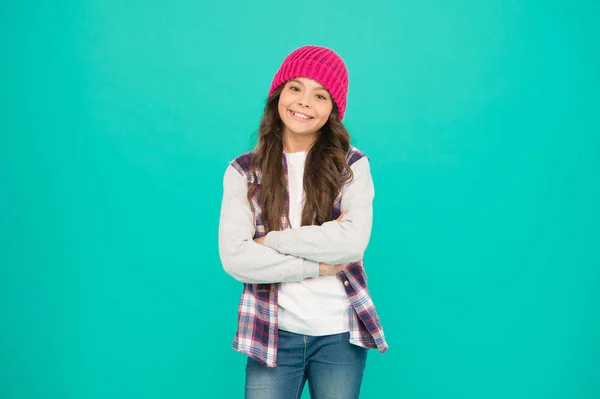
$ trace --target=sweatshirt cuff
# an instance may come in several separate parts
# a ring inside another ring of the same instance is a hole
[[[264,245],[273,249],[277,251],[279,251],[279,244],[280,236],[282,232],[280,231],[271,231],[265,236]]]
[[[303,266],[304,270],[304,279],[311,278],[315,278],[319,276],[319,263],[317,262],[305,259],[304,262]]]

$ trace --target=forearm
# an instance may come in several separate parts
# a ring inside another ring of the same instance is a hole
[[[344,187],[342,191],[341,210],[349,212],[341,221],[330,221],[318,226],[306,226],[269,233],[265,238],[265,245],[283,254],[297,256],[315,261],[335,264],[358,261],[362,258],[369,242],[372,226],[374,189],[367,157],[353,164],[354,179]]]
[[[265,245],[282,254],[291,255],[319,262],[334,264],[360,261],[363,257],[369,241],[371,229],[371,216],[372,212],[369,208],[361,211],[354,210],[347,215],[342,222],[333,221],[327,222],[320,226],[308,226],[269,233],[265,238]],[[370,214],[356,216],[357,211]]]
[[[245,179],[234,169],[230,167],[225,172],[223,197],[221,207],[218,238],[219,244],[219,254],[224,270],[237,280],[247,283],[264,283],[300,281],[306,278],[318,276],[319,266],[317,262],[286,254],[282,254],[270,248],[258,244],[252,239],[255,233],[254,218],[249,204],[246,199],[247,189]]]
[[[251,240],[228,240],[224,231],[224,237],[220,233],[219,246],[220,256],[223,267],[226,272],[237,280],[246,283],[260,283],[291,282],[300,281],[304,279],[318,276],[319,270],[319,264],[313,261],[294,256],[282,254],[270,248],[258,244]]]

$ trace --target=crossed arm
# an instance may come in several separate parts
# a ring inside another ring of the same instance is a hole
[[[347,211],[341,219],[324,223],[320,226],[306,226],[270,232],[263,239],[253,240],[255,229],[252,212],[246,198],[247,188],[246,180],[231,166],[227,169],[224,179],[224,188],[219,227],[219,253],[225,271],[241,282],[252,283],[294,282],[324,274],[332,271],[331,265],[352,262],[362,259],[370,237],[372,222],[372,203],[374,192],[368,159],[364,157],[352,165],[354,179],[343,188],[341,208]]]

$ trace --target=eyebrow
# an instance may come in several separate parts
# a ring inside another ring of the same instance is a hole
[[[291,82],[295,82],[303,86],[305,85],[300,81],[296,79],[292,79]],[[316,90],[323,90],[327,91],[327,89],[321,86],[319,86],[314,89]]]

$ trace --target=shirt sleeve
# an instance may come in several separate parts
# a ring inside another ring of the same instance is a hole
[[[247,181],[235,168],[230,165],[226,170],[223,181],[223,195],[220,216],[218,240],[220,257],[224,270],[237,280],[246,283],[256,283],[294,282],[313,277],[317,277],[319,273],[319,263],[296,256],[282,254],[266,246],[256,243],[253,239],[255,232],[254,216],[247,200]]]
[[[372,228],[374,189],[368,158],[364,157],[352,164],[354,176],[353,180],[345,185],[342,190],[341,211],[349,211],[341,222],[333,221],[324,223],[320,226],[315,225],[270,232],[265,236],[265,245],[283,254],[291,255],[329,264],[335,264],[360,261],[369,242]]]

